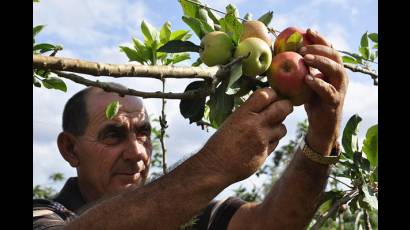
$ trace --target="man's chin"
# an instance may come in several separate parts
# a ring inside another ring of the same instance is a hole
[[[143,174],[138,173],[133,175],[119,174],[115,175],[113,179],[114,179],[114,186],[113,186],[115,191],[118,192],[125,190],[132,189],[134,189],[141,186],[145,184],[146,178]]]

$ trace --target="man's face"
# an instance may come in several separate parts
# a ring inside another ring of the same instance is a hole
[[[83,136],[79,137],[76,147],[77,154],[79,158],[79,166],[77,167],[80,184],[87,191],[89,198],[93,197],[94,199],[130,188],[134,188],[145,183],[148,174],[152,147],[150,138],[151,128],[146,112],[141,99],[129,96],[121,97],[115,94],[105,92],[95,88],[87,97],[86,101],[89,120],[88,125]],[[120,103],[119,111],[115,117],[108,121],[105,115],[105,110],[108,104],[117,99]]]

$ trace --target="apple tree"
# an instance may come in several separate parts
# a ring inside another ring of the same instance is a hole
[[[156,144],[152,162],[153,167],[162,168],[162,175],[168,172],[165,143],[167,123],[165,109],[166,99],[180,99],[180,114],[186,119],[204,129],[212,128],[217,129],[232,112],[236,109],[258,88],[271,87],[284,96],[292,99],[292,89],[280,88],[280,78],[273,65],[279,56],[290,52],[289,65],[296,62],[299,48],[310,43],[305,32],[297,28],[279,32],[270,26],[273,15],[272,10],[254,20],[247,14],[242,18],[234,5],[229,4],[223,12],[205,5],[197,0],[178,0],[183,11],[182,20],[191,30],[172,29],[170,22],[165,22],[161,28],[156,28],[143,20],[140,27],[144,40],[132,38],[132,47],[119,46],[121,52],[128,57],[129,61],[139,63],[118,65],[57,57],[58,51],[62,50],[63,46],[46,43],[36,43],[35,36],[44,29],[43,25],[33,26],[33,86],[60,90],[66,93],[67,89],[63,79],[67,79],[86,86],[93,86],[122,95],[131,95],[147,98],[157,98],[162,100],[162,112],[160,117],[151,119],[159,124],[159,128],[153,130]],[[351,226],[368,229],[378,225],[376,220],[378,207],[378,129],[376,124],[367,130],[363,143],[358,142],[360,115],[354,114],[343,129],[342,141],[343,150],[340,162],[332,168],[327,188],[318,207],[317,214],[310,224],[311,229],[343,227]],[[263,187],[249,190],[242,186],[234,192],[244,200],[255,201],[263,199],[296,149],[299,140],[307,130],[308,125],[305,121],[298,124],[297,137],[273,153],[273,162],[268,162],[255,174],[259,176],[264,175],[269,177]],[[373,79],[374,85],[378,86],[378,74],[374,69],[378,55],[378,34],[366,32],[361,39],[358,53],[338,50],[343,54],[344,67],[352,71],[368,75]],[[92,76],[125,77],[145,77],[157,79],[162,83],[162,92],[143,92],[128,88],[122,88],[107,82],[86,79],[75,73],[86,74]],[[183,79],[196,79],[184,87],[184,92],[165,92],[166,78]],[[118,100],[107,105],[106,113],[107,119],[111,119],[117,113],[119,106]],[[172,66],[182,61],[191,60],[191,53],[199,54],[199,58],[192,61],[191,66]],[[294,105],[302,105],[307,97],[293,100]],[[195,35],[202,41],[197,45],[189,39]],[[301,76],[306,74],[307,69]]]

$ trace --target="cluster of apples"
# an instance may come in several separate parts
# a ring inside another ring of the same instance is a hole
[[[312,93],[311,89],[305,84],[304,80],[305,76],[308,72],[308,68],[303,61],[303,57],[296,51],[303,46],[311,44],[306,36],[306,31],[294,27],[290,27],[282,31],[276,39],[273,48],[271,38],[268,30],[264,23],[252,20],[243,22],[243,31],[239,40],[239,44],[235,47],[230,37],[225,32],[219,31],[210,32],[202,38],[200,56],[202,62],[209,66],[221,65],[229,62],[232,57],[247,56],[242,62],[242,70],[243,74],[249,77],[254,77],[258,75],[266,75],[269,83],[279,94],[291,100],[293,105],[297,106],[305,103],[310,97]],[[288,39],[292,36],[301,38],[296,40],[294,39]],[[299,36],[294,35],[299,32]]]

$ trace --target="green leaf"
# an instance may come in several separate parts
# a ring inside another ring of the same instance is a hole
[[[219,25],[220,16],[219,18],[219,16],[214,14],[209,8],[207,8],[208,16],[213,20],[214,24],[215,26],[215,24]]]
[[[179,0],[180,3],[182,7],[184,14],[184,16],[192,17],[194,18],[197,14],[198,9],[199,11],[199,6],[190,2],[189,2],[185,0]],[[197,0],[191,0],[191,1],[199,3],[199,1]]]
[[[370,61],[374,61],[375,59],[375,54],[374,53],[370,53],[370,58],[369,56]]]
[[[174,53],[187,52],[199,52],[200,48],[200,46],[196,45],[193,43],[189,41],[173,40],[171,40],[164,45],[158,49],[158,52]]]
[[[368,36],[373,42],[378,43],[378,34],[376,33],[371,33],[369,34],[368,35]]]
[[[188,39],[184,39],[189,33],[189,31],[185,30],[177,30],[173,32],[172,32],[169,40],[186,40]]]
[[[193,62],[191,66],[195,67],[199,66],[203,63],[201,59],[202,58],[197,58],[197,59],[194,63]]]
[[[243,26],[242,23],[236,18],[240,15],[239,14],[237,10],[234,6],[230,4],[226,8],[227,13],[224,18],[220,20],[221,28],[221,30],[225,32],[231,37],[233,41],[236,46],[239,42],[239,39],[241,35],[243,30]]]
[[[243,64],[239,63],[231,67],[230,72],[229,82],[227,88],[228,89],[236,82],[239,80],[242,75],[242,65]]]
[[[245,20],[252,20],[252,14],[250,13],[246,13],[244,17]]]
[[[164,44],[169,41],[171,34],[171,25],[169,21],[168,21],[166,22],[165,22],[161,29],[160,34],[160,40],[161,44]]]
[[[190,55],[187,53],[184,53],[180,54],[174,54],[172,58],[172,63],[175,64],[183,61],[188,60],[190,59]]]
[[[343,56],[342,59],[344,63],[358,64],[358,61],[357,63],[356,59],[353,58],[348,56]]]
[[[289,47],[293,47],[288,49],[297,50],[304,44],[302,42],[303,38],[302,34],[298,32],[294,32],[286,41],[286,45]]]
[[[34,27],[33,28],[33,39],[44,27],[44,25],[39,25]]]
[[[44,87],[51,89],[55,89],[60,90],[64,92],[68,91],[67,90],[67,87],[65,83],[60,78],[52,76],[49,76],[49,77],[43,80],[43,83]]]
[[[378,125],[374,125],[367,130],[366,136],[364,142],[363,140],[363,145],[362,149],[363,151],[366,155],[372,167],[376,167],[378,164]]]
[[[322,214],[327,212],[329,210],[333,203],[333,199],[328,199],[328,200],[321,204],[319,208],[319,212]]]
[[[201,28],[202,24],[200,20],[192,17],[182,16],[182,20],[191,28],[198,37],[199,38],[201,39],[205,34]]]
[[[328,211],[333,204],[335,200],[340,198],[343,196],[343,192],[342,191],[338,191],[332,190],[331,191],[325,192],[323,197],[323,201],[325,201],[320,205],[319,210],[319,212],[322,214]]]
[[[362,35],[361,40],[361,47],[368,47],[368,33],[366,32]]]
[[[137,52],[139,57],[146,62],[147,62],[152,59],[152,50],[148,47],[144,45],[144,43],[138,39],[137,38],[133,38],[133,41],[134,47]]]
[[[40,1],[38,0],[33,0],[33,3],[38,3]]]
[[[143,20],[141,24],[141,30],[144,36],[144,40],[150,47],[155,41],[158,43],[160,42],[159,35],[158,31],[150,24],[144,20]]]
[[[198,13],[197,18],[202,22],[203,26],[204,26],[208,27],[205,29],[209,31],[214,31],[214,23],[212,19],[208,16],[208,13],[206,9],[201,8],[201,9],[198,10]]]
[[[181,115],[185,118],[188,118],[190,121],[190,123],[195,122],[201,120],[204,114],[205,108],[205,101],[206,97],[200,97],[202,98],[188,99],[181,99],[180,104],[179,106]],[[205,83],[204,81],[194,81],[189,84],[186,88],[184,92],[186,92],[199,89],[204,87]]]
[[[209,117],[212,127],[217,128],[221,125],[226,118],[232,113],[232,110],[234,106],[234,96],[232,95],[228,95],[225,93],[227,84],[221,84],[218,88],[217,86],[215,93],[210,95],[210,99],[208,102],[208,104],[210,108]]]
[[[355,113],[348,121],[344,129],[342,139],[342,144],[345,151],[344,152],[346,157],[350,159],[352,159],[353,155],[353,153],[358,151],[358,136],[357,138],[358,132],[358,126],[362,119],[361,117],[356,114]]]
[[[240,89],[240,85],[239,81],[235,81],[237,82],[234,82],[231,86],[226,89],[225,93],[228,95],[235,95],[239,92],[241,88]]]
[[[375,44],[373,47],[373,49],[378,49],[378,44]]]
[[[46,43],[41,43],[39,44],[38,44],[33,47],[33,51],[40,50],[40,53],[43,53],[54,50],[56,47],[54,45]]]
[[[363,186],[361,190],[363,193],[364,194],[363,201],[364,202],[371,208],[378,210],[378,200],[374,193],[369,189],[367,184],[363,184]]]
[[[360,47],[359,50],[362,55],[364,59],[369,59],[369,52],[370,54],[368,47]]]
[[[376,166],[371,175],[371,179],[372,181],[376,181],[377,183],[378,179],[378,166]]]
[[[146,59],[145,59],[135,50],[128,47],[122,46],[120,46],[120,51],[124,52],[130,61],[136,61],[142,64],[144,64],[145,61],[146,63]]]
[[[269,25],[273,17],[273,11],[270,11],[266,13],[259,18],[259,19],[257,20],[262,22],[267,26]]]
[[[106,118],[110,120],[118,113],[119,109],[120,106],[119,101],[114,101],[108,105],[105,112],[106,116]]]

